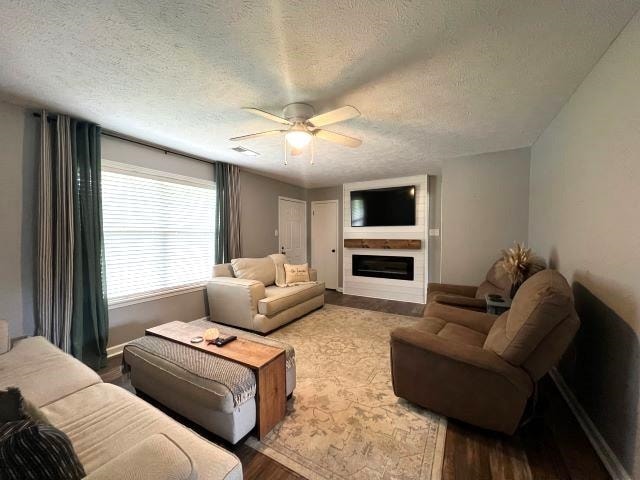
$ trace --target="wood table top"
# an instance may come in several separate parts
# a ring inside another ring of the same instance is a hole
[[[259,369],[272,361],[280,355],[284,353],[284,349],[261,344],[241,337],[221,347],[203,341],[196,344],[190,342],[193,337],[204,335],[204,329],[178,320],[168,323],[147,329],[146,334],[163,338],[221,357],[226,358],[250,368]]]

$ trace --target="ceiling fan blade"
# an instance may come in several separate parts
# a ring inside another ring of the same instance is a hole
[[[312,117],[306,121],[314,126],[319,127],[328,125],[354,118],[360,116],[360,112],[354,106],[346,106]]]
[[[317,129],[312,133],[316,136],[322,139],[326,140],[346,146],[354,148],[358,147],[362,144],[362,140],[333,132],[326,130],[321,129]]]
[[[251,139],[261,137],[267,136],[278,135],[286,131],[287,130],[272,130],[270,131],[260,132],[258,133],[241,136],[230,138],[230,141],[239,141]]]
[[[255,108],[243,107],[243,110],[250,112],[276,122],[286,125],[293,125],[293,123],[286,119],[272,114],[268,112],[261,110]]]

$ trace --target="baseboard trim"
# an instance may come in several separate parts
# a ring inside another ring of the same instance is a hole
[[[124,346],[129,342],[125,342],[120,344],[109,347],[106,350],[107,354],[107,358],[111,358],[118,355],[122,354]],[[209,316],[205,316],[194,320],[209,320]]]
[[[550,372],[551,377],[558,389],[570,408],[603,464],[613,480],[632,480],[630,476],[588,415],[575,396],[565,381],[561,373],[554,367]]]
[[[111,358],[116,356],[122,354],[124,346],[126,345],[126,342],[121,344],[110,347],[107,348],[107,358]]]
[[[338,287],[337,289],[336,287],[336,291],[340,293],[343,293],[343,289],[342,287]]]

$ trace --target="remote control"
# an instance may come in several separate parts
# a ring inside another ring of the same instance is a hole
[[[214,343],[216,346],[221,347],[228,343],[229,343],[237,338],[236,336],[232,335],[225,338],[220,338],[220,337],[215,340]]]

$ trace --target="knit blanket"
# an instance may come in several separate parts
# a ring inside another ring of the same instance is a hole
[[[256,395],[256,379],[252,370],[235,362],[158,337],[152,336],[145,336],[129,342],[124,348],[136,347],[148,353],[159,357],[177,366],[198,377],[216,382],[224,386],[231,392],[235,406],[239,406]],[[128,373],[131,367],[125,363],[123,354],[123,372]]]

